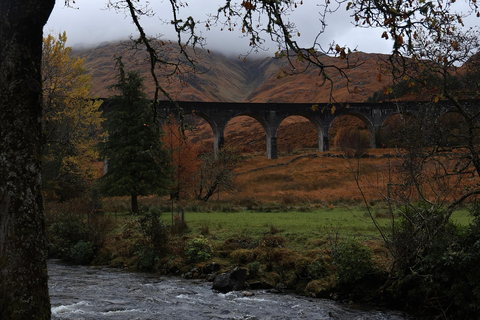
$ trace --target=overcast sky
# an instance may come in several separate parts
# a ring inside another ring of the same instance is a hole
[[[85,46],[96,45],[102,42],[128,39],[130,35],[139,36],[130,18],[123,13],[105,9],[106,1],[98,0],[75,0],[78,9],[64,8],[64,1],[57,0],[55,7],[43,32],[57,34],[66,30],[68,40],[67,45],[75,47],[81,45]],[[374,29],[355,28],[352,24],[352,20],[345,8],[340,8],[337,12],[327,17],[327,28],[320,41],[325,48],[333,41],[341,45],[346,45],[351,48],[370,53],[387,53],[391,51],[391,43],[380,37],[384,30]],[[304,0],[302,4],[290,18],[295,23],[301,34],[299,39],[305,47],[311,44],[319,30],[320,24],[318,20],[320,8],[316,6],[312,0]],[[235,32],[221,31],[216,28],[210,31],[205,31],[201,34],[206,38],[207,46],[210,50],[236,55],[248,52],[248,40],[241,37],[240,31]],[[163,24],[160,19],[171,20],[171,13],[168,0],[151,0],[156,15],[151,18],[142,17],[141,21],[148,35],[163,35],[163,39],[174,39],[175,34],[171,25]],[[222,0],[188,0],[188,8],[182,11],[185,16],[191,15],[197,20],[207,20],[207,14],[216,11]],[[267,55],[273,55],[276,50],[274,45],[268,50]]]

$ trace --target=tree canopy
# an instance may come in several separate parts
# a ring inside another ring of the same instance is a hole
[[[125,72],[121,58],[117,58],[117,64],[119,71],[117,83],[110,88],[117,90],[118,94],[111,99],[105,111],[106,116],[105,125],[107,136],[103,152],[107,162],[107,172],[102,178],[102,188],[106,196],[119,196],[130,195],[132,200],[132,212],[137,213],[138,209],[137,197],[142,195],[159,194],[165,193],[169,184],[170,160],[161,140],[161,129],[153,114],[150,102],[143,91],[143,79],[138,72],[133,71]]]
[[[51,35],[44,37],[42,68],[43,99],[44,103],[43,126],[45,137],[43,169],[42,173],[43,189],[47,192],[49,197],[64,200],[78,196],[86,189],[87,185],[95,176],[95,170],[92,164],[99,158],[95,146],[102,139],[101,128],[101,112],[99,108],[101,101],[96,101],[90,97],[91,81],[91,76],[86,74],[86,70],[83,66],[84,59],[70,57],[72,48],[66,46],[67,35],[63,33],[58,35],[57,39]]]

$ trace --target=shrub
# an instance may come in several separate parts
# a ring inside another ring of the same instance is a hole
[[[171,230],[173,234],[183,234],[188,228],[186,222],[184,218],[184,212],[183,210],[181,214],[178,214],[178,213],[174,215],[173,226],[172,224]]]
[[[241,249],[251,249],[256,247],[260,244],[259,243],[258,241],[249,236],[247,236],[239,235],[239,236],[225,240],[223,248],[226,249],[232,250]]]
[[[210,233],[209,226],[208,224],[202,224],[201,228],[200,229],[200,233],[204,236],[208,235]]]
[[[87,226],[86,224],[87,239],[93,244],[94,248],[101,248],[105,244],[107,237],[109,231],[113,229],[114,224],[113,220],[110,216],[106,216],[102,213],[97,212],[93,212],[88,215]]]
[[[88,239],[86,227],[79,216],[67,214],[55,214],[50,217],[50,225],[47,230],[47,235],[49,251],[49,256],[64,259],[69,259],[70,251],[74,245],[76,245],[79,241]]]
[[[151,271],[154,267],[155,263],[157,260],[157,258],[154,250],[150,248],[143,248],[135,252],[135,254],[137,257],[137,268],[138,270],[147,271]]]
[[[255,262],[252,262],[247,265],[248,271],[249,276],[251,277],[255,277],[259,274],[260,268],[260,263],[257,261],[253,261]]]
[[[267,235],[261,240],[260,245],[262,247],[266,247],[273,248],[282,247],[286,241],[284,237],[280,236],[272,235]]]
[[[186,243],[184,252],[187,258],[191,262],[195,262],[206,261],[210,259],[214,251],[208,240],[202,236],[197,237],[191,240]]]
[[[340,284],[355,284],[368,274],[374,271],[373,254],[371,249],[365,245],[363,245],[353,239],[349,239],[339,244],[334,245],[332,249],[333,262],[337,268],[337,279]]]
[[[438,260],[443,253],[451,244],[455,242],[456,232],[454,225],[449,222],[445,223],[445,212],[438,208],[431,208],[431,206],[422,204],[416,207],[405,207],[402,211],[402,217],[397,225],[393,238],[393,244],[397,258],[398,256],[397,271],[404,275],[409,274],[414,266],[426,267],[425,260]],[[422,273],[427,271],[423,269]]]
[[[239,249],[232,251],[229,255],[231,259],[240,264],[244,264],[250,262],[255,259],[256,254],[253,250],[245,249]]]
[[[166,248],[168,240],[168,234],[167,227],[159,217],[159,213],[145,213],[139,220],[141,230],[146,242],[152,246],[155,253],[161,256],[166,253]]]
[[[432,208],[426,205],[419,205],[402,210],[403,216],[396,231],[393,241],[398,259],[396,274],[397,279],[389,288],[397,302],[401,301],[406,305],[422,308],[430,308],[430,312],[441,314],[453,319],[469,319],[480,313],[480,276],[477,268],[480,263],[480,224],[478,207],[475,207],[473,212],[474,220],[467,228],[457,228],[449,222],[445,222],[445,216],[449,213],[437,208]]]
[[[321,279],[326,274],[326,270],[324,266],[320,261],[316,260],[307,265],[307,274],[309,278],[314,279]]]
[[[113,228],[113,221],[110,217],[103,215],[102,210],[96,210],[100,204],[91,202],[91,200],[86,197],[72,199],[64,203],[56,202],[48,202],[46,205],[46,228],[49,256],[72,261],[72,250],[75,251],[73,260],[82,259],[78,258],[79,252],[84,244],[79,244],[79,242],[88,243],[92,250],[93,254],[105,244],[108,232]]]
[[[68,260],[76,264],[84,265],[88,264],[93,260],[94,254],[93,246],[90,242],[86,242],[82,240],[80,240],[70,249],[69,253]]]
[[[324,266],[320,261],[307,258],[300,258],[295,261],[295,272],[297,276],[303,279],[320,279],[326,274],[326,270]]]
[[[347,128],[340,130],[336,138],[336,143],[345,154],[348,157],[360,157],[366,153],[370,143],[369,134],[367,130],[350,129]]]

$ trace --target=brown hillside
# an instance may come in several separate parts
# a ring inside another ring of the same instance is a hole
[[[190,51],[191,56],[196,62],[195,73],[192,68],[184,67],[178,76],[168,78],[162,73],[158,74],[162,85],[175,99],[194,101],[238,101],[261,102],[329,102],[330,83],[321,86],[322,79],[317,68],[311,67],[304,72],[293,75],[278,77],[279,72],[283,70],[289,72],[291,68],[287,59],[279,59],[270,57],[259,59],[249,58],[244,61],[235,57],[227,57],[199,49],[194,53]],[[154,86],[149,74],[149,66],[145,52],[131,49],[128,42],[122,43],[104,43],[95,48],[78,50],[74,50],[73,56],[85,58],[84,66],[91,75],[94,85],[93,96],[107,97],[113,94],[105,88],[115,82],[115,57],[122,56],[127,69],[135,69],[140,71],[146,79],[146,92],[152,96]],[[333,68],[327,72],[333,81],[333,96],[337,102],[361,102],[388,84],[387,79],[379,82],[377,76],[382,70],[380,56],[376,54],[354,53],[351,59],[357,61],[359,66],[345,71],[352,83],[347,88],[347,79]],[[161,47],[161,55],[171,62],[181,59],[174,45],[166,44]],[[342,68],[346,66],[346,61],[335,57],[323,56],[324,64]],[[298,65],[298,70],[303,69],[305,65]],[[169,69],[166,73],[173,71]]]

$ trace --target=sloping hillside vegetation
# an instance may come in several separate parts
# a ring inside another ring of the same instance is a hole
[[[238,57],[229,57],[213,52],[198,49],[189,52],[195,63],[194,69],[187,62],[179,74],[171,77],[165,77],[169,70],[163,74],[159,73],[161,83],[175,99],[193,101],[237,101],[260,102],[329,102],[331,87],[329,83],[321,85],[323,81],[317,68],[311,67],[304,72],[291,75],[292,67],[287,58],[263,57],[251,56],[245,59]],[[149,75],[149,64],[145,62],[146,56],[144,51],[132,48],[130,42],[119,42],[115,43],[104,43],[94,48],[74,50],[74,55],[85,58],[84,66],[91,75],[94,84],[93,96],[106,97],[112,94],[105,88],[114,83],[115,74],[115,64],[114,57],[122,56],[128,69],[138,69],[146,79],[146,92],[152,96],[154,87]],[[351,82],[347,85],[347,78],[333,67],[328,72],[333,82],[333,98],[339,102],[363,102],[376,91],[389,84],[388,77],[379,82],[377,75],[384,71],[382,60],[386,56],[357,52],[350,58],[350,64],[356,66],[344,70]],[[165,44],[160,52],[174,62],[182,59],[173,45]],[[324,64],[339,68],[347,68],[347,60],[324,55]],[[303,70],[307,65],[295,61],[295,70]]]

